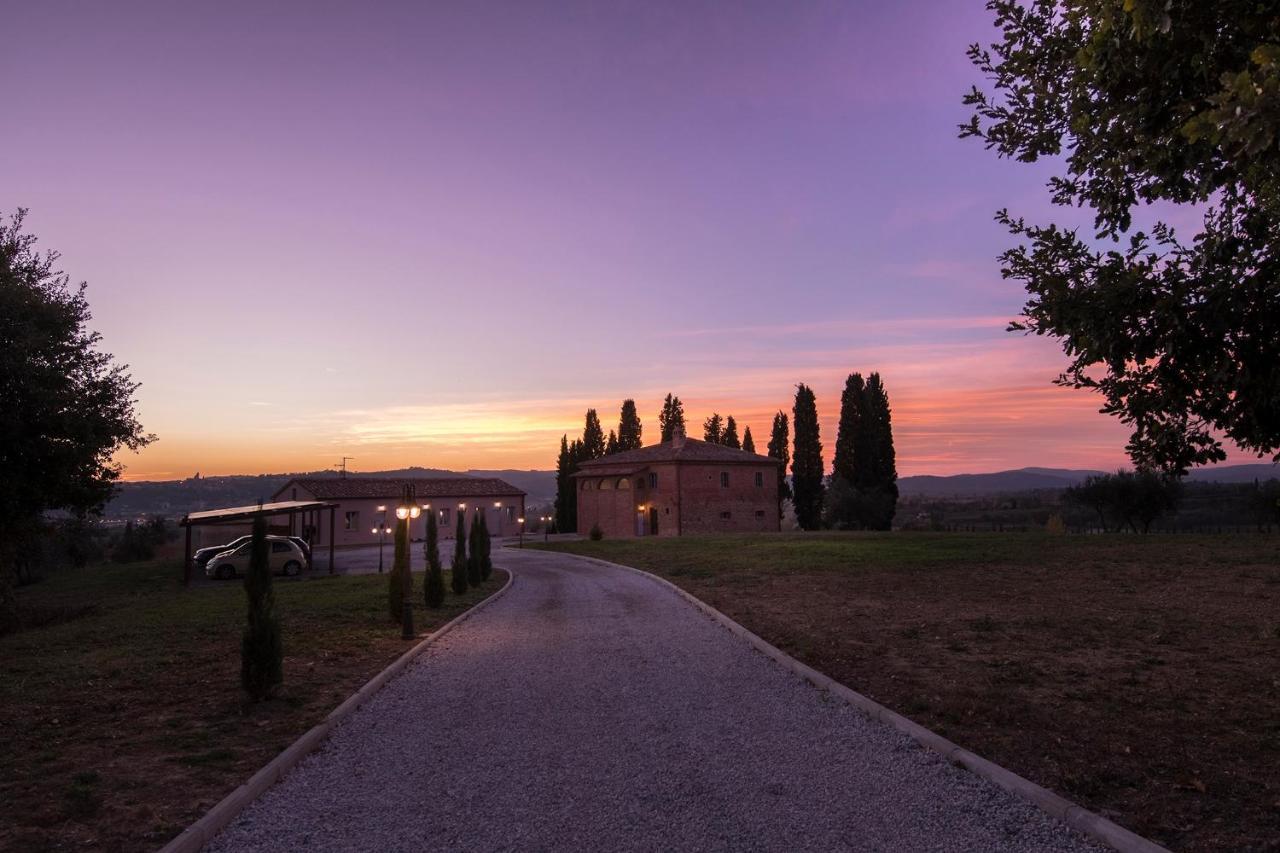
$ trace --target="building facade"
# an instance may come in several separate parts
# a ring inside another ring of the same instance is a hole
[[[605,537],[668,536],[708,533],[779,531],[780,527],[777,483],[778,459],[689,438],[679,433],[672,440],[636,450],[624,452],[583,463],[575,474],[578,532],[585,534],[598,524]]]
[[[338,504],[333,514],[336,546],[378,544],[378,528],[384,525],[394,530],[396,522],[395,510],[406,484],[412,484],[423,511],[419,518],[410,520],[410,539],[425,539],[428,511],[436,514],[440,539],[454,539],[458,516],[463,514],[468,529],[473,517],[482,511],[491,535],[495,537],[519,534],[524,511],[525,492],[502,480],[493,478],[393,478],[333,477],[293,479],[274,494],[273,500],[319,500]],[[321,513],[319,530],[311,531],[291,531],[299,535],[312,534],[315,542],[329,542],[329,513]]]

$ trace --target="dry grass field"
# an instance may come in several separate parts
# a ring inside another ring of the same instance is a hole
[[[1280,849],[1280,536],[1045,536],[1033,534],[828,534],[824,533],[560,543],[555,548],[636,566],[666,577],[808,664],[976,752],[1178,851]]]
[[[317,722],[411,645],[386,615],[386,575],[341,576],[276,582],[276,599],[283,626],[285,684],[279,697],[261,704],[247,703],[239,687],[239,643],[245,617],[245,597],[241,583],[228,582],[182,590],[171,562],[100,567],[59,574],[21,591],[20,600],[29,613],[50,619],[50,624],[0,638],[0,841],[0,849],[18,851],[69,850],[142,851],[160,847]],[[483,588],[460,599],[450,595],[440,611],[415,610],[418,631],[430,631],[502,587],[506,576],[499,571]],[[421,574],[414,585],[421,596]]]

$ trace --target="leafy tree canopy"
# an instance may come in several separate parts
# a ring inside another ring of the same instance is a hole
[[[987,80],[987,92],[975,87],[964,99],[975,111],[960,135],[980,138],[999,155],[1030,163],[1044,157],[1062,158],[1063,171],[1048,183],[1054,204],[1090,208],[1097,231],[1090,242],[1055,224],[1032,225],[1003,211],[996,216],[1020,242],[1001,256],[1004,277],[1024,282],[1030,297],[1013,329],[1059,338],[1070,360],[1058,383],[1101,392],[1105,411],[1133,427],[1128,450],[1137,466],[1174,472],[1225,458],[1222,436],[1260,454],[1280,451],[1280,373],[1275,369],[1280,331],[1280,135],[1280,16],[1274,4],[1248,0],[1072,0],[988,0],[1003,38],[987,47],[972,45],[968,55]],[[1134,214],[1154,202],[1155,212],[1188,205],[1202,217],[1200,232],[1188,239],[1163,222],[1134,231]]]

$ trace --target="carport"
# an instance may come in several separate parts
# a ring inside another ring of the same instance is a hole
[[[300,535],[302,531],[316,531],[320,529],[321,512],[328,508],[330,537],[328,573],[334,574],[334,528],[336,503],[321,501],[284,501],[188,513],[179,523],[185,528],[185,542],[183,568],[183,583],[189,586],[192,578],[192,527],[211,526],[252,520],[259,516],[270,517],[287,516],[290,535]],[[312,570],[314,562],[314,548],[318,545],[308,537],[311,553],[307,569]],[[295,524],[297,520],[301,522],[300,532],[295,534]]]

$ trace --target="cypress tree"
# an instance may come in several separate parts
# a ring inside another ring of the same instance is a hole
[[[455,546],[451,566],[451,588],[454,594],[462,596],[468,589],[467,574],[466,532],[464,522],[465,510],[461,510],[457,515]]]
[[[751,431],[750,426],[747,426],[744,431],[742,442],[742,449],[747,452],[753,454],[756,452],[754,442]]]
[[[481,582],[481,568],[480,519],[483,509],[477,508],[476,512],[472,517],[468,538],[469,554],[467,560],[467,580],[469,587],[478,587]]]
[[[892,435],[891,412],[888,398],[879,373],[872,373],[868,378],[864,393],[865,438],[862,443],[865,448],[865,471],[855,481],[861,493],[864,506],[863,525],[875,530],[890,530],[895,513],[898,493],[895,450]]]
[[[267,524],[265,516],[258,515],[253,521],[250,564],[244,583],[247,596],[247,624],[242,638],[241,653],[241,680],[243,689],[256,701],[269,697],[282,682],[282,641],[279,620],[274,607],[273,581],[269,565],[269,544],[267,540]]]
[[[619,441],[616,433],[612,430],[610,430],[605,446],[604,455],[607,456],[612,455],[619,452]]]
[[[865,465],[863,444],[867,419],[865,415],[866,404],[865,383],[859,372],[848,374],[842,396],[830,488],[827,493],[826,522],[828,526],[840,529],[852,529],[865,527],[863,504],[861,500],[858,480],[859,472]]]
[[[722,418],[718,413],[714,413],[704,421],[704,441],[714,444],[721,444],[723,440],[723,433],[724,427]]]
[[[443,603],[445,592],[442,570],[438,547],[438,527],[436,515],[436,511],[427,509],[427,518],[426,541],[424,546],[427,565],[426,577],[424,583],[424,598],[427,608],[438,609]]]
[[[582,442],[586,460],[596,459],[605,455],[606,441],[596,409],[592,408],[587,410],[585,417],[584,432]]]
[[[399,623],[403,617],[403,610],[405,587],[405,575],[408,571],[409,553],[409,543],[408,538],[409,518],[397,519],[394,536],[394,554],[392,568],[388,576],[389,587],[388,606],[392,621]]]
[[[659,416],[660,440],[664,442],[672,441],[677,427],[684,428],[685,424],[683,405],[679,397],[668,393],[665,399],[662,411]]]
[[[726,420],[721,443],[728,447],[736,449],[741,449],[741,443],[739,439],[736,421],[733,416],[729,415]]]
[[[487,519],[482,513],[479,528],[481,546],[480,551],[480,581],[488,581],[491,576],[493,567],[491,556],[491,539],[490,532],[487,526]]]
[[[772,458],[780,460],[782,464],[777,467],[777,477],[778,481],[777,492],[779,520],[782,516],[783,503],[791,498],[791,492],[786,473],[790,457],[789,446],[790,442],[788,417],[784,412],[778,411],[774,416],[770,440],[767,447],[767,455]]]
[[[618,451],[626,451],[642,448],[642,424],[634,400],[629,398],[622,402],[618,432]]]
[[[802,382],[797,387],[793,413],[794,435],[792,466],[792,477],[793,499],[798,523],[803,530],[815,530],[820,526],[824,495],[822,450],[815,396],[812,390]]]
[[[577,500],[576,483],[572,478],[582,458],[581,442],[576,440],[570,444],[567,440],[567,436],[562,436],[560,452],[557,462],[556,477],[557,494],[555,501],[555,514],[557,530],[561,532],[576,532],[576,512]]]

